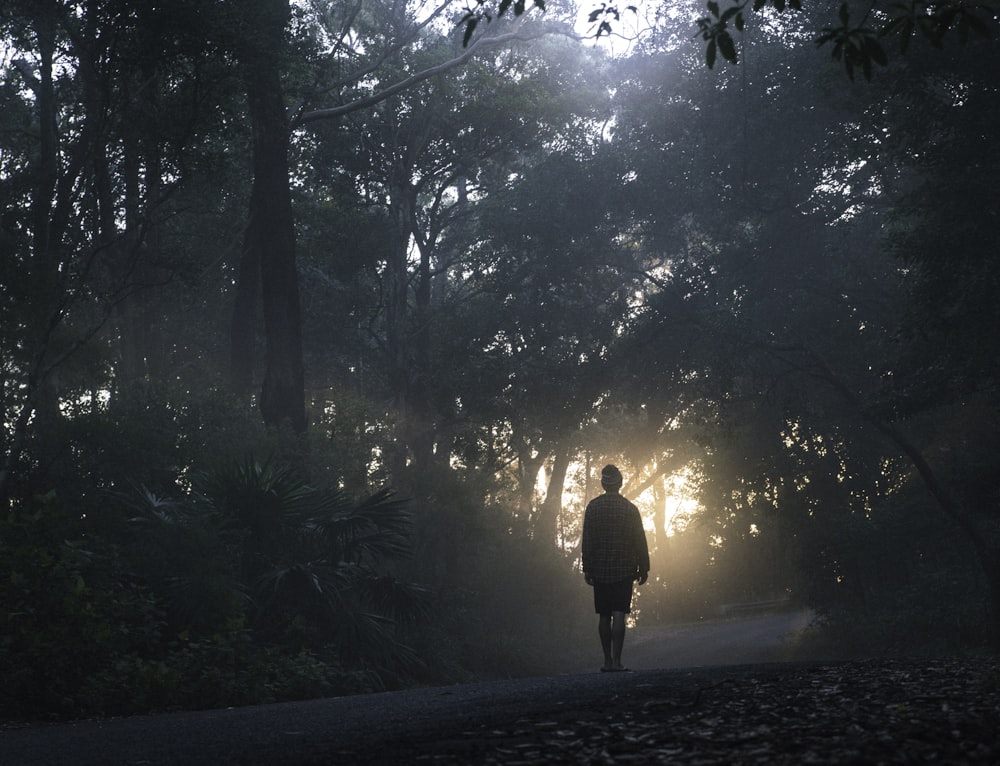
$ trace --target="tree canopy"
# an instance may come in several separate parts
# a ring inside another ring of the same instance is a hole
[[[0,8],[0,568],[0,710],[10,718],[68,717],[250,703],[539,671],[558,652],[592,644],[588,593],[578,572],[582,513],[604,463],[618,464],[646,523],[653,568],[635,603],[637,620],[710,619],[725,604],[795,603],[816,610],[815,651],[912,652],[995,648],[1000,637],[1000,552],[995,229],[999,86],[989,66],[993,38],[954,46],[993,25],[990,5],[858,9],[762,2],[662,14],[626,51],[611,52],[574,32],[576,9],[509,2],[495,8],[337,0],[149,3],[132,0],[24,0]],[[884,54],[890,39],[927,38],[900,56]],[[602,6],[589,15],[598,25],[625,11]],[[839,66],[817,58],[816,39],[834,50]]]

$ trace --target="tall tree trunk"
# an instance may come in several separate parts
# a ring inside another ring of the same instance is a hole
[[[248,226],[245,234],[239,266],[230,332],[230,384],[234,393],[241,397],[249,397],[253,391],[255,360],[257,356],[257,311],[260,294],[260,248],[254,244],[252,227]]]
[[[413,191],[407,184],[401,182],[393,185],[390,199],[395,235],[386,268],[386,331],[390,381],[396,425],[396,439],[390,462],[390,471],[397,482],[408,461],[413,432],[408,328],[409,274],[407,262],[411,233],[412,210],[416,202]]]
[[[98,200],[102,241],[107,249],[109,267],[112,284],[122,288],[129,281],[134,289],[153,283],[153,277],[148,272],[146,258],[152,256],[143,237],[144,219],[153,200],[160,196],[160,153],[156,137],[149,132],[143,120],[134,113],[122,123],[123,143],[121,166],[119,173],[123,188],[125,234],[119,236],[117,203],[111,181],[112,173],[105,148],[100,142],[95,147],[95,177],[98,181]],[[147,347],[145,313],[148,295],[139,288],[128,292],[113,306],[118,326],[116,334],[119,352],[119,363],[115,378],[118,389],[148,377],[150,356]],[[140,68],[138,82],[132,83],[135,102],[141,106],[139,114],[155,115],[159,83],[155,66],[148,62]],[[88,88],[96,94],[89,101],[96,101],[100,83],[92,76],[93,84]],[[81,80],[87,84],[87,68],[81,67]]]
[[[548,544],[555,544],[559,519],[562,509],[562,499],[570,458],[568,450],[559,450],[555,455],[544,501],[540,506],[533,527],[533,535],[536,540],[540,540]]]
[[[518,517],[524,526],[524,531],[528,531],[528,523],[532,516],[535,494],[535,489],[539,472],[544,462],[546,456],[542,452],[535,453],[530,445],[525,444],[522,448],[518,450],[519,474],[520,488],[519,486]]]
[[[33,351],[20,410],[16,417],[0,473],[0,508],[6,510],[11,493],[10,483],[27,446],[30,426],[37,432],[46,432],[40,427],[58,417],[58,408],[50,375],[46,373],[50,335],[58,321],[59,291],[57,254],[59,239],[54,212],[59,176],[58,138],[53,70],[56,47],[56,7],[54,3],[40,3],[32,7],[30,15],[37,47],[38,71],[36,76],[25,62],[17,62],[26,86],[34,93],[38,123],[38,151],[32,175],[31,206],[31,280],[34,297],[30,347]]]
[[[666,539],[666,527],[667,523],[666,514],[666,504],[667,494],[665,485],[665,481],[662,476],[652,484],[654,493],[652,543],[649,548],[654,551],[658,546],[662,539]]]
[[[58,271],[60,233],[53,219],[59,171],[59,154],[56,97],[54,79],[54,60],[56,49],[56,25],[54,4],[40,3],[36,19],[36,30],[40,65],[36,95],[38,107],[39,133],[38,171],[32,201],[32,256],[36,294],[39,299],[35,305],[41,310],[39,326],[47,335],[38,339],[39,363],[34,388],[29,387],[29,401],[33,398],[35,413],[35,432],[43,439],[54,430],[54,424],[59,419],[57,394],[52,375],[45,372],[49,359],[46,349],[50,341],[45,320],[56,314],[61,300],[61,289]]]
[[[415,294],[414,330],[413,334],[414,351],[411,398],[412,418],[411,422],[410,447],[415,465],[423,470],[431,465],[436,434],[436,421],[431,400],[432,373],[432,340],[430,326],[430,309],[432,297],[431,257],[432,245],[425,243],[420,249],[420,257]]]
[[[265,336],[265,367],[260,396],[260,408],[265,423],[269,425],[289,424],[297,434],[306,431],[303,357],[301,333],[301,312],[295,256],[295,233],[289,181],[289,128],[281,80],[281,63],[289,14],[289,0],[255,0],[247,9],[240,52],[252,126],[253,142],[252,156],[253,180],[242,266],[252,269],[255,262],[259,264],[259,276],[241,273],[240,278],[258,279],[262,289],[262,308]]]

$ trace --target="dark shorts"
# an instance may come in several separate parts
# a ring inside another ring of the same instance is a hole
[[[595,612],[599,614],[609,614],[613,612],[623,612],[627,613],[631,611],[631,602],[633,591],[633,579],[610,583],[597,583],[593,586],[594,596]]]

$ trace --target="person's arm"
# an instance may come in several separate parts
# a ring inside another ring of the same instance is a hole
[[[593,585],[593,578],[590,572],[590,568],[592,561],[593,534],[591,519],[591,510],[589,504],[585,512],[581,544],[581,567],[584,575],[585,581],[588,585]]]

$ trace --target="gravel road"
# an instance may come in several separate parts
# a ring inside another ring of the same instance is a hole
[[[627,634],[625,648],[628,667],[638,670],[734,665],[788,660],[794,656],[797,640],[815,617],[811,610],[791,611],[767,612],[750,616],[668,626],[652,626],[638,625]]]
[[[653,763],[686,764],[993,763],[999,763],[1000,668],[994,659],[742,664],[759,655],[771,660],[791,644],[808,615],[793,613],[670,628],[636,628],[630,635],[632,673],[598,673],[592,661],[583,672],[245,708],[0,730],[0,766],[116,764],[240,764],[432,764]]]
[[[461,685],[253,707],[10,729],[0,732],[0,766],[112,764],[192,764],[294,762],[316,752],[355,752],[340,762],[351,763],[386,741],[406,740],[439,728],[472,729],[509,716],[520,717],[533,705],[562,707],[566,700],[583,700],[597,678],[599,695],[637,678],[595,673],[601,661],[595,618],[593,656],[568,658],[552,677]],[[809,620],[806,612],[790,612],[675,626],[638,626],[628,631],[626,660],[636,671],[747,663],[773,658]],[[686,676],[676,675],[670,681],[684,684]]]
[[[622,660],[632,670],[654,670],[737,665],[787,661],[797,658],[796,648],[803,632],[815,618],[812,610],[786,610],[672,625],[640,624],[628,629]],[[602,660],[595,616],[592,649],[589,654],[568,657],[558,671],[566,673],[583,673],[597,670]]]

